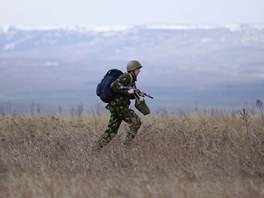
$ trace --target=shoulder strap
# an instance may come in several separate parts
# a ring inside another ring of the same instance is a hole
[[[128,73],[130,77],[130,82],[128,86],[130,87],[134,87],[133,81],[133,77],[131,73]]]

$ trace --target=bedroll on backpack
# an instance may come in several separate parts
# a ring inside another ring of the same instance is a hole
[[[97,86],[96,91],[97,96],[99,96],[102,101],[106,103],[109,103],[114,96],[115,94],[110,87],[111,83],[116,80],[119,76],[123,74],[123,72],[117,69],[112,69],[108,71],[101,81]]]

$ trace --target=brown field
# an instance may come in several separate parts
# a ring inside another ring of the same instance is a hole
[[[262,116],[246,110],[238,112],[222,113],[214,111],[206,112],[197,112],[179,115],[170,115],[165,111],[142,117],[143,124],[133,144],[128,147],[122,145],[127,125],[122,124],[120,129],[114,140],[99,153],[93,152],[91,149],[96,139],[102,134],[108,123],[108,114],[51,115],[33,114],[24,114],[0,115],[0,197],[23,197],[27,198],[36,197],[59,197],[63,198],[74,197],[188,197],[264,197],[264,124]]]

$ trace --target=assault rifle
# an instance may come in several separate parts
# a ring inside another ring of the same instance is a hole
[[[134,89],[137,94],[139,94],[141,91],[138,89],[136,89],[132,87],[125,86],[120,83],[119,84],[121,89],[127,89],[125,90]],[[148,97],[152,99],[153,99],[155,98],[150,95],[144,92],[144,96]]]

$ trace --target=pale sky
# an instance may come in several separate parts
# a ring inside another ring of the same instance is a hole
[[[231,24],[260,23],[264,23],[264,0],[0,0],[0,26],[10,25],[29,26],[46,26],[69,25],[87,26],[102,25],[131,25],[154,24]]]

